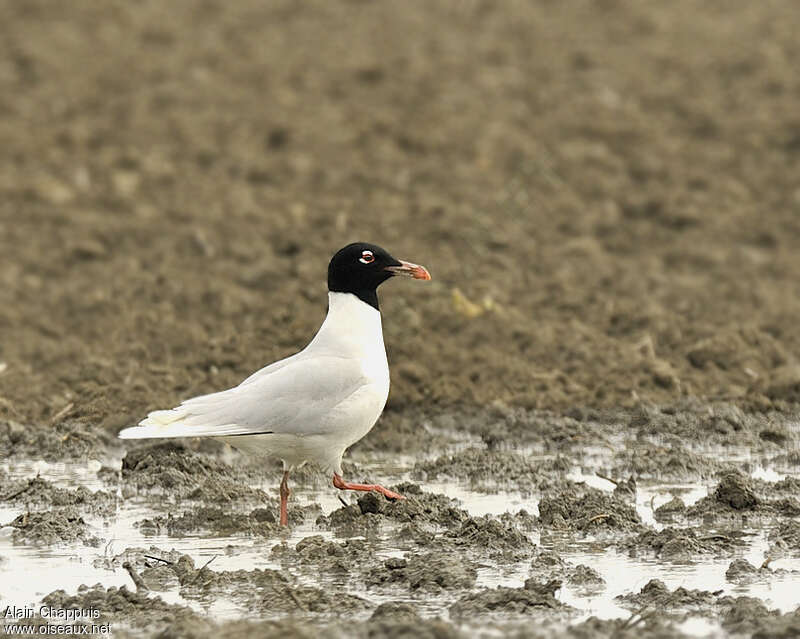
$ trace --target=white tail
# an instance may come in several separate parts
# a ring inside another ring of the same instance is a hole
[[[192,437],[220,437],[235,435],[245,435],[254,434],[253,430],[234,423],[225,423],[219,424],[203,422],[208,419],[208,416],[192,414],[184,405],[173,409],[161,410],[152,412],[136,426],[123,429],[117,436],[122,439],[169,438]]]
[[[190,414],[186,409],[179,407],[174,409],[153,411],[136,426],[123,429],[117,436],[122,439],[170,438],[206,436],[223,436],[230,433],[231,424],[207,426],[191,423],[184,423],[184,419],[190,418]]]

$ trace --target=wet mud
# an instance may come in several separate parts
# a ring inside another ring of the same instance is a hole
[[[419,590],[470,589],[477,581],[477,572],[473,562],[465,561],[461,556],[449,556],[443,552],[431,552],[410,554],[407,558],[391,558],[385,561],[381,568],[372,572],[367,581],[368,585],[400,584],[414,591]]]
[[[512,451],[499,451],[488,448],[470,448],[455,454],[443,456],[431,461],[417,462],[411,475],[420,482],[436,480],[468,480],[472,488],[494,491],[500,485],[521,490],[536,491],[549,487],[554,481],[552,473],[559,461],[543,463],[534,457],[527,458]],[[500,441],[500,435],[495,433],[494,437]]]
[[[240,470],[210,458],[189,452],[183,443],[170,442],[146,445],[127,453],[122,461],[122,478],[126,490],[133,490],[137,493],[164,493],[173,498],[226,503],[239,500],[267,501],[267,495],[262,490],[249,488],[246,483],[248,475]]]
[[[610,495],[600,490],[588,487],[571,486],[567,490],[543,497],[539,504],[539,520],[543,526],[558,529],[567,529],[587,533],[605,529],[613,531],[630,531],[643,528],[641,519],[629,500],[619,496],[616,491]]]
[[[335,530],[352,529],[372,530],[384,524],[397,524],[401,523],[428,524],[434,526],[449,526],[463,522],[469,516],[465,509],[459,507],[457,501],[443,494],[434,494],[422,490],[419,485],[411,483],[402,483],[389,488],[403,495],[406,499],[395,501],[389,501],[375,493],[367,493],[360,496],[355,504],[338,509],[327,516],[321,516],[316,523]]]
[[[221,536],[235,534],[269,536],[274,536],[279,531],[278,520],[278,507],[276,503],[272,508],[258,508],[246,514],[230,513],[218,508],[202,506],[175,516],[171,514],[140,520],[134,524],[144,536],[164,535],[178,537],[201,532]],[[297,512],[292,518],[292,523],[296,524],[303,521],[302,514]]]
[[[92,534],[84,519],[72,507],[53,511],[27,511],[6,524],[12,529],[11,538],[15,543],[31,544],[37,546],[50,546],[79,541],[83,544],[96,547],[101,544],[102,539]]]
[[[498,587],[494,589],[488,589],[467,595],[454,603],[449,610],[452,617],[457,620],[472,616],[483,616],[489,614],[497,614],[505,618],[528,615],[539,617],[550,611],[562,611],[567,607],[555,598],[555,591],[561,587],[561,582],[557,580],[541,583],[531,579],[526,581],[522,588]]]
[[[347,505],[338,502],[326,480],[312,469],[298,473],[290,506],[290,530],[277,526],[277,469],[241,457],[227,448],[197,443],[134,444],[123,458],[89,467],[90,489],[79,480],[65,486],[46,464],[31,478],[11,464],[0,473],[1,506],[17,514],[6,522],[11,548],[88,547],[100,584],[104,576],[118,575],[128,586],[95,586],[55,592],[42,600],[98,606],[106,617],[124,621],[131,637],[157,632],[167,636],[210,636],[216,633],[306,636],[323,630],[332,636],[401,636],[417,627],[422,636],[468,637],[477,627],[522,637],[687,637],[686,624],[702,623],[719,632],[770,635],[793,629],[800,604],[790,594],[800,581],[800,534],[794,506],[798,476],[780,456],[748,435],[734,447],[686,439],[680,447],[691,451],[691,468],[674,466],[661,476],[638,472],[637,451],[659,451],[657,442],[636,431],[611,440],[611,430],[631,413],[609,413],[586,420],[525,411],[525,420],[574,430],[579,439],[543,446],[515,447],[514,421],[488,441],[475,427],[476,441],[454,452],[465,433],[439,430],[436,437],[452,443],[408,463],[384,482],[379,467],[387,462],[368,450],[355,451],[347,473],[363,481],[380,481],[407,497],[393,502],[375,493],[340,495]],[[676,585],[670,572],[721,561],[714,588]],[[621,583],[616,572],[627,570],[625,562],[656,567],[661,576]],[[132,512],[122,533],[140,542],[120,549],[113,521],[128,509]],[[608,602],[603,618],[586,618],[581,609],[594,599]],[[695,418],[696,409],[660,408],[676,422]],[[796,438],[797,426],[789,416],[773,422]],[[221,544],[213,555],[198,556],[195,549],[205,542]],[[769,602],[772,586],[786,591],[779,608]],[[606,554],[617,553],[619,569],[602,563]],[[152,600],[154,613],[147,625],[143,602]],[[494,480],[505,471],[514,481]],[[526,485],[524,468],[534,473]],[[479,512],[484,501],[492,511]]]
[[[49,509],[60,509],[66,507],[71,507],[75,510],[94,514],[107,516],[113,514],[117,501],[116,495],[106,491],[92,491],[83,486],[79,486],[74,489],[61,488],[38,476],[25,480],[21,479],[8,481],[0,474],[0,502],[30,508],[43,507]]]
[[[695,555],[710,554],[714,555],[727,556],[746,545],[746,535],[739,530],[721,530],[712,532],[699,528],[681,528],[667,527],[658,531],[648,530],[622,541],[620,545],[631,554],[650,553],[661,559],[669,561],[684,561],[689,560]]]

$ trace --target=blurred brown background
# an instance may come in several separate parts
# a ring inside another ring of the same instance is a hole
[[[800,226],[800,16],[792,2],[733,3],[700,1],[354,2],[239,1],[33,2],[0,3],[0,363],[0,416],[24,423],[67,417],[115,429],[188,396],[236,384],[253,370],[304,345],[324,318],[326,262],[338,247],[355,239],[380,243],[398,257],[426,264],[435,279],[428,285],[394,281],[380,290],[393,383],[389,409],[503,403],[561,410],[672,401],[682,395],[734,398],[747,407],[779,406],[798,397]]]

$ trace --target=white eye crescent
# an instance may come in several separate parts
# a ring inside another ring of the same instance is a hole
[[[375,258],[373,252],[368,250],[364,250],[361,255],[359,261],[364,264],[369,264],[374,262]]]

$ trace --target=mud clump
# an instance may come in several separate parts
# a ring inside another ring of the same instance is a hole
[[[739,558],[732,561],[725,574],[726,580],[734,583],[741,584],[750,583],[758,578],[759,574],[759,570],[749,562],[747,560]]]
[[[712,523],[718,520],[733,520],[749,517],[768,517],[776,514],[785,517],[795,517],[800,515],[800,501],[792,494],[797,485],[795,480],[770,483],[753,480],[738,470],[728,470],[723,475],[713,493],[697,502],[686,511],[687,517],[695,519],[701,518],[704,522]],[[778,499],[768,499],[766,495],[782,494],[787,495]]]
[[[546,451],[561,454],[571,450],[580,442],[597,435],[597,431],[603,431],[603,426],[594,422],[585,422],[570,416],[535,410],[523,403],[526,408],[508,411],[502,431],[502,440],[518,445],[522,443],[538,443],[543,445]],[[556,457],[554,461],[546,462],[542,465],[552,470],[564,471],[563,458]],[[495,446],[500,442],[489,439]],[[484,433],[484,440],[488,439]]]
[[[140,575],[144,584],[149,590],[157,592],[169,592],[179,587],[180,583],[174,572],[169,566],[157,564],[145,568],[141,571]]]
[[[701,554],[727,555],[746,545],[743,539],[744,534],[739,531],[725,531],[712,534],[705,534],[701,529],[693,528],[679,528],[667,527],[660,531],[648,530],[625,540],[620,544],[621,548],[626,550],[633,556],[637,556],[642,553],[654,553],[656,557],[669,561],[680,562],[689,561],[692,557]]]
[[[542,462],[535,462],[518,453],[500,450],[489,450],[481,448],[470,448],[451,455],[445,455],[431,461],[421,461],[416,464],[411,476],[423,482],[427,480],[444,478],[462,480],[468,480],[473,488],[480,490],[494,491],[499,486],[507,486],[515,489],[533,491],[552,486],[555,480],[553,476],[541,473]]]
[[[789,571],[782,569],[773,570],[768,567],[769,560],[765,561],[763,565],[757,568],[745,559],[739,558],[732,561],[726,572],[726,580],[739,585],[746,585],[758,581],[766,581],[779,576],[791,575],[793,571]]]
[[[194,510],[186,511],[177,517],[171,514],[140,520],[135,524],[142,534],[149,535],[165,534],[174,537],[181,537],[202,531],[221,536],[235,535],[258,536],[268,537],[277,534],[280,530],[277,505],[270,508],[257,508],[248,513],[234,513],[226,512],[219,508],[202,506]],[[289,514],[289,522],[293,525],[301,524],[309,517],[317,516],[320,507],[314,505],[291,508]]]
[[[591,567],[582,564],[574,565],[566,561],[553,551],[542,550],[531,561],[530,572],[533,578],[539,581],[546,579],[550,580],[559,579],[571,586],[575,590],[584,595],[594,594],[602,590],[605,586],[605,581],[601,575]]]
[[[360,539],[347,539],[342,542],[327,541],[320,534],[302,539],[293,548],[284,543],[275,545],[271,550],[271,556],[277,558],[284,565],[299,564],[310,568],[318,572],[326,572],[347,575],[356,568],[362,568],[374,562],[374,546],[366,540]]]
[[[230,467],[211,459],[189,452],[183,443],[164,442],[135,449],[128,452],[122,462],[122,485],[138,492],[167,493],[172,497],[209,502],[228,502],[236,500],[248,500],[265,502],[269,499],[263,490],[250,488],[245,482],[246,476]]]
[[[584,488],[580,493],[574,486],[558,494],[543,497],[539,505],[540,514],[539,521],[544,526],[553,528],[574,530],[586,533],[602,530],[627,532],[644,528],[640,518],[634,508],[616,495],[610,495],[594,488]]]
[[[673,623],[663,616],[643,614],[643,616],[633,615],[626,619],[601,619],[593,616],[578,624],[572,625],[565,630],[563,636],[573,639],[687,639],[687,635],[674,627]],[[543,639],[550,636],[547,634],[542,634]]]
[[[768,443],[771,448],[769,431],[780,433],[786,430],[791,419],[787,414],[769,413],[770,426],[764,429],[764,416],[756,412],[746,412],[740,407],[729,402],[708,402],[696,397],[686,397],[658,407],[644,403],[637,406],[631,414],[629,426],[640,439],[658,441],[659,445],[646,444],[642,451],[643,457],[637,460],[630,456],[631,464],[646,475],[652,474],[657,477],[662,469],[666,471],[664,478],[671,474],[679,480],[682,467],[691,475],[704,477],[729,465],[685,449],[687,444],[713,442],[723,445],[743,446],[750,445],[757,449],[763,449]],[[662,448],[661,444],[666,438],[668,448]],[[645,461],[653,463],[650,470]],[[622,458],[630,457],[626,451]]]
[[[660,480],[684,481],[688,479],[704,478],[712,476],[721,469],[721,464],[714,460],[686,449],[686,447],[674,443],[663,446],[656,446],[646,442],[637,441],[635,445],[626,448],[615,455],[613,471],[617,474],[633,473],[640,478],[652,478]]]
[[[782,615],[779,610],[769,610],[762,600],[753,597],[741,596],[739,597],[722,597],[719,602],[722,628],[732,635],[748,636],[760,639],[780,639],[800,636],[800,607],[791,612]]]
[[[686,513],[686,505],[679,497],[675,496],[669,501],[654,510],[654,519],[660,523],[672,523],[685,517]]]
[[[207,630],[212,624],[186,606],[165,603],[159,596],[149,596],[143,593],[130,591],[124,586],[120,588],[113,587],[106,589],[99,584],[90,588],[86,586],[79,587],[76,594],[70,595],[63,590],[57,590],[44,597],[42,603],[61,609],[91,609],[100,611],[100,619],[115,623],[125,623],[137,628],[145,628],[149,630],[181,620],[185,622],[191,619],[194,623],[198,623]]]
[[[495,560],[517,560],[531,555],[536,546],[529,537],[510,524],[489,516],[481,517],[470,517],[462,522],[458,528],[449,530],[444,534],[444,539],[452,542],[458,547],[465,547],[483,553]]]
[[[452,617],[457,620],[494,613],[505,615],[541,615],[542,613],[568,609],[569,607],[559,601],[555,597],[555,593],[561,586],[561,581],[553,580],[543,584],[533,580],[527,580],[523,588],[498,587],[494,589],[486,589],[466,595],[453,604],[449,609]]]
[[[793,520],[789,520],[781,523],[768,533],[768,539],[770,542],[770,552],[777,554],[789,554],[800,555],[800,522]]]
[[[399,639],[405,637],[415,637],[419,639],[461,639],[467,636],[450,624],[438,619],[422,619],[411,605],[404,603],[387,602],[380,605],[376,608],[368,621],[361,625],[363,635],[370,638],[389,637]]]
[[[444,495],[423,492],[417,484],[405,483],[391,488],[405,496],[404,500],[390,501],[378,493],[370,492],[359,497],[357,503],[338,509],[327,516],[322,516],[317,519],[318,524],[338,529],[343,528],[374,529],[388,520],[395,523],[423,523],[446,527],[450,527],[460,523],[469,517],[467,512],[457,506],[455,500]]]
[[[194,511],[187,511],[177,517],[171,514],[140,520],[133,525],[144,535],[167,535],[173,537],[180,537],[201,531],[216,535],[247,534],[254,534],[269,536],[278,530],[276,518],[272,511],[265,511],[269,514],[262,520],[247,514],[235,514],[227,513],[218,508],[208,507],[201,507]]]
[[[364,609],[369,606],[367,601],[357,596],[341,592],[332,593],[315,587],[294,585],[289,579],[277,571],[269,569],[226,571],[213,571],[206,566],[196,569],[190,557],[184,555],[172,566],[181,584],[180,594],[185,598],[211,602],[222,595],[228,597],[247,610],[260,609],[284,613],[300,610],[305,612],[345,614]]]
[[[449,555],[437,552],[413,554],[406,558],[390,558],[380,567],[373,570],[367,577],[367,583],[372,586],[390,584],[406,584],[410,590],[435,591],[472,588],[477,579],[477,571],[472,563],[464,558],[456,555]]]
[[[414,607],[407,603],[389,602],[385,602],[376,607],[371,616],[370,621],[388,620],[410,622],[418,622],[422,619],[417,612]]]
[[[110,436],[87,428],[85,424],[73,420],[57,422],[53,427],[47,428],[27,426],[11,420],[0,420],[0,449],[9,457],[35,459],[43,459],[47,461],[74,460],[81,460],[93,457],[103,457],[112,441]]]
[[[756,495],[747,477],[739,471],[732,470],[725,473],[712,494],[703,498],[687,509],[687,518],[701,518],[705,521],[710,522],[720,517],[740,516],[746,513],[753,513],[762,502]]]
[[[758,506],[760,502],[749,482],[747,477],[739,471],[732,470],[725,473],[722,477],[714,493],[713,497],[717,502],[730,507],[736,510],[745,510],[752,509]]]
[[[78,512],[70,508],[63,508],[58,510],[47,512],[27,512],[20,515],[7,525],[15,529],[12,534],[12,540],[16,543],[21,543],[39,546],[46,546],[79,541],[88,546],[97,547],[103,540],[91,533],[88,526]]]
[[[526,509],[521,509],[516,512],[507,511],[498,516],[498,520],[506,526],[511,526],[519,530],[529,531],[538,530],[538,517],[529,513]]]
[[[113,513],[116,500],[114,496],[104,491],[93,492],[82,486],[72,489],[61,488],[37,476],[24,482],[0,482],[0,500],[8,503],[41,506],[52,508],[70,507],[94,514],[101,515],[108,515]]]
[[[540,550],[533,559],[530,567],[532,573],[536,573],[539,577],[546,576],[550,578],[563,575],[571,565],[555,552],[548,550]]]
[[[324,613],[349,614],[369,608],[369,603],[365,599],[347,593],[333,592],[310,586],[294,586],[283,580],[278,572],[263,570],[257,570],[251,571],[239,571],[216,573],[214,577],[201,576],[181,588],[181,595],[188,598],[212,601],[222,594],[230,597],[248,611],[261,606],[271,612],[290,613],[299,610],[311,613]]]
[[[652,579],[637,593],[617,596],[615,599],[628,608],[639,609],[646,607],[670,611],[680,610],[684,611],[688,610],[704,612],[716,604],[716,593],[680,587],[672,591],[661,581],[657,579]]]
[[[580,592],[585,594],[592,593],[596,593],[604,589],[606,582],[604,578],[593,568],[584,564],[579,564],[567,570],[565,577],[565,582]]]

